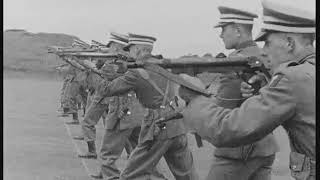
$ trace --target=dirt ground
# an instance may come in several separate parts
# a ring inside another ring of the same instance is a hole
[[[4,142],[4,179],[9,180],[44,180],[79,180],[90,179],[87,173],[92,173],[96,172],[99,166],[99,161],[78,159],[77,153],[87,150],[84,142],[72,140],[71,136],[80,135],[80,127],[65,125],[64,122],[71,119],[71,117],[63,118],[58,118],[59,96],[62,82],[54,80],[18,79],[13,79],[4,79]],[[291,180],[288,168],[289,144],[287,136],[282,128],[278,128],[274,132],[282,151],[277,154],[273,170],[273,180]],[[214,147],[204,141],[204,148],[197,148],[193,135],[189,135],[189,143],[194,155],[195,165],[201,179],[205,178],[208,172],[211,162],[212,154]],[[162,171],[168,179],[173,179],[164,160],[162,159],[159,165]],[[99,148],[103,132],[102,124],[100,122],[97,128],[97,144]],[[126,162],[125,151],[117,163],[121,170]]]

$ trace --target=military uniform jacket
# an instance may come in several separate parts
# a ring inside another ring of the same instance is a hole
[[[88,84],[89,82],[89,87],[95,88],[95,92],[92,99],[92,103],[98,103],[106,105],[108,108],[106,109],[108,113],[107,114],[105,124],[105,128],[111,130],[116,130],[114,129],[122,130],[136,127],[141,125],[141,121],[145,112],[145,111],[141,104],[137,100],[134,92],[130,92],[126,94],[119,96],[107,97],[103,94],[103,90],[108,84],[110,79],[106,78],[103,79],[95,74],[91,74],[87,78]],[[112,76],[114,74],[110,73]]]
[[[148,82],[142,75],[139,71],[145,71],[143,70],[135,69],[127,71],[124,75],[117,78],[112,81],[107,85],[103,91],[105,96],[117,96],[126,94],[131,91],[135,92],[138,100],[145,109],[144,117],[141,126],[140,138],[140,142],[143,142],[154,139],[155,120],[159,118],[166,110],[159,110],[163,100],[163,96],[160,92],[155,89],[153,85]],[[165,139],[174,137],[186,133],[186,129],[181,119],[177,120],[174,120],[166,123],[166,129],[161,131],[162,136],[159,138]],[[164,92],[166,88],[167,82],[168,80],[157,74],[149,71],[147,71],[150,77],[158,86]],[[168,95],[168,99],[173,97],[174,92],[170,92]]]
[[[215,105],[210,98],[201,96],[193,99],[183,113],[187,125],[191,127],[203,137],[217,147],[234,147],[251,143],[261,139],[270,133],[281,124],[287,132],[290,140],[291,151],[305,155],[311,159],[315,160],[315,99],[315,60],[314,49],[307,50],[291,61],[280,65],[274,72],[273,77],[267,86],[260,89],[260,94],[249,98],[243,102],[240,108],[228,109]]]
[[[144,115],[146,111],[139,102],[136,98],[135,93],[133,92],[128,92],[130,93],[124,95],[118,96],[114,96],[109,98],[109,103],[108,114],[106,118],[106,129],[116,129],[121,130],[128,129],[141,126],[141,122],[144,117]]]
[[[279,151],[279,147],[273,135],[269,134],[264,138],[252,144],[247,145],[234,148],[217,148],[214,153],[216,157],[217,156],[230,158],[237,159],[246,159],[251,157],[264,156],[269,156]],[[242,97],[240,89],[240,85],[242,81],[238,74],[234,73],[228,74],[221,74],[219,79],[217,83],[211,84],[215,86],[216,92],[213,93],[217,95],[217,97],[215,100],[217,104],[222,107],[232,109],[236,107],[239,107],[242,101]],[[255,42],[251,41],[247,41],[247,42],[240,44],[236,51],[230,54],[229,57],[246,56],[254,56],[261,57],[263,61],[267,61],[267,59],[261,56],[262,52]],[[266,64],[269,62],[263,62]]]

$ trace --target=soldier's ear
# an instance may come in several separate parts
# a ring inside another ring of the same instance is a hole
[[[239,37],[241,36],[241,29],[239,25],[238,24],[234,24],[235,31],[237,34],[236,33],[237,37]]]
[[[288,47],[290,52],[294,50],[296,45],[295,42],[294,38],[293,38],[289,36],[287,36],[287,47]]]

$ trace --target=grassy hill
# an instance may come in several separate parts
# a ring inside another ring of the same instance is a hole
[[[12,75],[15,76],[21,77],[29,75],[33,75],[36,77],[45,76],[43,75],[50,76],[53,74],[58,74],[53,67],[63,64],[65,63],[53,54],[47,54],[47,46],[70,46],[75,38],[79,40],[79,38],[73,35],[50,33],[32,33],[22,29],[10,29],[4,31],[3,34],[4,39],[3,42],[3,63],[4,75],[8,77]],[[210,58],[213,56],[210,54],[206,54],[202,57]],[[193,55],[189,54],[181,58],[190,56],[195,57],[200,57],[197,55]]]
[[[78,39],[80,38],[70,35],[63,34],[45,33],[33,33],[18,29],[12,29],[3,31],[3,67],[4,71],[34,72],[37,73],[52,73],[55,71],[52,67],[58,65],[63,64],[63,61],[59,60],[59,58],[51,54],[47,54],[47,46],[53,46],[51,45],[62,46],[70,46],[74,39]]]

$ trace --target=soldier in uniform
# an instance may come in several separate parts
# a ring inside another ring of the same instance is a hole
[[[63,98],[63,104],[64,114],[72,114],[72,121],[68,122],[65,123],[68,124],[79,124],[78,113],[78,108],[77,103],[78,105],[78,100],[77,96],[79,93],[80,85],[81,87],[80,82],[78,76],[80,72],[79,70],[78,70],[74,67],[70,66],[71,76],[66,85],[64,91],[65,91],[62,100]]]
[[[248,180],[246,179],[255,180],[271,180],[271,170],[275,157],[275,153],[280,150],[273,135],[270,134],[261,140],[248,145],[232,148],[216,148],[214,152],[214,158],[207,179],[213,179],[226,180],[231,179]],[[253,20],[258,16],[254,14],[243,10],[222,6],[218,7],[221,14],[220,21],[214,28],[222,27],[221,36],[226,49],[235,49],[229,56],[230,57],[253,56],[262,57],[262,51],[252,39],[252,34]],[[218,106],[231,109],[240,106],[242,99],[240,89],[241,78],[244,78],[250,75],[245,73],[239,74],[240,73],[218,74],[216,73],[218,77],[216,81],[210,84],[209,89],[212,93],[216,95],[213,99]],[[263,62],[267,65],[267,61]],[[267,58],[263,58],[262,59],[267,60]]]
[[[108,113],[108,119],[117,119],[117,112],[116,110],[119,106],[119,102],[114,102],[110,103],[108,98],[102,97],[99,89],[103,81],[103,78],[94,73],[91,72],[87,74],[86,81],[88,85],[89,95],[87,101],[87,112],[85,115],[84,119],[81,124],[83,136],[77,136],[73,138],[79,140],[86,140],[88,147],[88,152],[84,154],[80,154],[79,157],[84,158],[92,158],[96,159],[97,155],[95,143],[96,134],[96,130],[95,126],[103,115]],[[115,52],[119,52],[124,50],[121,50],[128,41],[128,38],[122,36],[115,33],[111,33],[111,37],[110,42],[114,42],[107,45]],[[110,73],[112,69],[112,65],[106,65],[101,68],[101,71]],[[130,145],[126,143],[126,149]],[[114,127],[110,125],[109,127],[106,126],[105,128]],[[105,120],[103,125],[106,125]],[[109,111],[110,108],[113,111]],[[126,152],[130,153],[129,151]]]
[[[198,177],[194,168],[192,154],[188,147],[186,131],[181,119],[169,122],[165,126],[159,127],[155,124],[155,120],[174,110],[172,103],[173,93],[170,82],[159,75],[150,71],[142,69],[127,70],[123,75],[106,84],[104,91],[104,96],[115,96],[134,91],[139,101],[148,110],[142,122],[139,138],[139,143],[130,155],[127,163],[123,171],[121,172],[120,179],[151,179],[153,176],[152,172],[163,155],[172,173],[177,180],[197,179]],[[138,61],[143,61],[152,57],[151,52],[153,48],[153,44],[157,38],[143,35],[129,34],[129,44],[124,49],[130,51],[130,56]]]
[[[63,114],[59,115],[63,117],[64,117],[68,116],[67,111],[68,113],[68,109],[65,106],[64,108],[65,93],[65,89],[72,76],[71,65],[67,64],[63,69],[66,71],[62,74],[64,75],[63,79],[63,83],[60,95],[60,107],[62,111]]]
[[[96,92],[84,121],[83,120],[82,128],[86,138],[90,140],[96,137],[94,128],[101,116],[103,112],[108,111],[108,113],[105,122],[105,129],[100,152],[100,156],[102,160],[102,164],[97,175],[90,175],[93,177],[99,179],[105,178],[106,179],[116,179],[120,177],[120,172],[115,164],[116,161],[120,156],[123,150],[126,149],[127,154],[130,154],[132,150],[137,144],[140,131],[141,120],[142,120],[145,110],[137,100],[133,91],[120,96],[106,97],[101,93],[100,89],[103,88],[103,82],[100,87],[96,89]],[[107,45],[111,53],[116,53],[127,54],[123,51],[123,47],[128,44],[128,36],[113,32],[109,34],[111,37]],[[105,64],[102,68],[103,72],[110,74],[110,77],[117,76],[115,71],[113,71],[113,67],[109,64]],[[104,78],[110,78],[109,76]]]
[[[290,162],[291,175],[298,180],[311,180],[315,179],[315,160],[316,162],[315,139],[315,51],[313,45],[315,35],[315,15],[307,11],[289,6],[285,6],[269,0],[262,1],[263,11],[263,29],[256,39],[256,41],[265,41],[263,49],[268,55],[271,61],[271,65],[273,76],[270,82],[259,90],[259,95],[252,95],[253,90],[250,84],[261,79],[261,76],[254,76],[247,82],[241,82],[241,88],[242,96],[248,97],[238,108],[230,109],[218,106],[211,99],[201,96],[183,86],[179,90],[179,94],[189,103],[187,107],[183,112],[185,123],[191,128],[214,145],[218,147],[234,147],[249,144],[261,139],[269,134],[281,124],[287,132],[291,145]],[[185,74],[183,77],[191,82],[196,82],[198,80]]]

